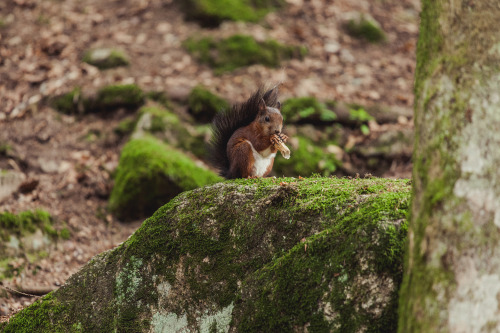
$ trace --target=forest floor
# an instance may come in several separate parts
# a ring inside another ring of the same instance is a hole
[[[117,166],[124,139],[113,132],[113,128],[130,114],[123,110],[107,115],[66,116],[56,112],[47,105],[46,98],[71,91],[76,86],[91,92],[107,84],[134,83],[146,91],[163,91],[173,98],[185,97],[194,86],[202,84],[230,101],[241,102],[260,85],[282,82],[281,97],[313,96],[321,100],[332,100],[369,105],[376,104],[403,109],[412,114],[416,40],[418,33],[420,0],[337,0],[288,0],[287,8],[267,15],[260,24],[226,22],[216,29],[201,29],[197,24],[185,21],[172,0],[119,0],[110,1],[88,0],[13,0],[0,3],[0,146],[7,148],[0,152],[0,169],[16,171],[20,177],[12,183],[19,182],[29,189],[2,198],[0,190],[0,210],[16,213],[30,209],[42,208],[67,224],[71,232],[70,240],[60,241],[47,257],[35,263],[21,259],[14,265],[22,265],[26,268],[11,280],[2,282],[4,287],[58,287],[92,257],[123,242],[142,222],[122,224],[105,210],[112,183],[110,175]],[[238,32],[252,35],[258,40],[273,38],[285,44],[306,45],[310,51],[303,61],[291,60],[278,69],[255,65],[216,76],[209,67],[197,63],[181,45],[183,40],[196,35],[228,36]],[[350,37],[342,28],[347,13],[353,11],[370,13],[381,25],[387,36],[387,41],[381,44],[372,44]],[[108,46],[121,48],[131,59],[130,66],[102,71],[81,61],[82,55],[89,48]],[[0,291],[0,314],[3,320],[36,299]],[[411,163],[394,166],[382,175],[398,178],[411,177]],[[412,127],[411,117],[393,126]]]

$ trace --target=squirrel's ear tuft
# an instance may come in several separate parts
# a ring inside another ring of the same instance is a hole
[[[258,105],[259,109],[259,112],[262,112],[266,110],[266,104],[263,98],[261,98]]]
[[[278,100],[277,103],[276,108],[281,111],[281,104]]]

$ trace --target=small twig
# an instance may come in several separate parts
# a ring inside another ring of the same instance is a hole
[[[11,293],[14,293],[19,294],[24,296],[33,297],[41,297],[38,295],[34,295],[15,290],[9,287],[1,286],[0,284],[0,288],[1,288]]]
[[[20,290],[13,289],[9,287],[3,286],[0,285],[2,288],[9,292],[19,294],[24,296],[33,297],[37,297],[37,298],[45,295],[49,293],[55,289],[52,287],[30,287],[16,286],[18,287],[16,288]]]

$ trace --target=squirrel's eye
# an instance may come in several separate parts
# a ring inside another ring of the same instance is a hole
[[[269,116],[266,116],[265,119],[266,122],[269,122],[270,120]]]

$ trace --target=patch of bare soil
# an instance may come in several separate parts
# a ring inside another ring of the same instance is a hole
[[[120,0],[110,1],[88,0],[15,0],[0,2],[0,142],[12,147],[6,157],[0,157],[0,168],[22,172],[27,182],[35,180],[25,191],[17,191],[0,202],[0,211],[18,212],[29,209],[42,208],[69,225],[71,239],[60,241],[48,257],[34,264],[26,263],[26,268],[12,281],[5,281],[4,285],[44,286],[57,287],[93,256],[122,242],[136,229],[140,221],[132,224],[121,224],[105,211],[107,200],[112,183],[110,177],[117,164],[123,140],[113,132],[113,127],[129,115],[122,109],[107,116],[63,116],[46,106],[46,98],[71,91],[77,85],[86,93],[108,84],[135,83],[146,91],[164,91],[173,98],[183,98],[196,84],[203,84],[229,100],[242,102],[261,84],[282,82],[281,98],[307,96],[367,105],[379,104],[407,110],[408,117],[394,126],[411,127],[412,90],[419,7],[419,0],[388,0],[372,1],[288,0],[289,6],[284,10],[270,14],[259,24],[227,22],[217,29],[204,30],[194,23],[185,21],[171,0]],[[207,67],[199,64],[182,48],[182,41],[194,35],[228,36],[235,33],[251,34],[258,40],[273,38],[283,43],[308,46],[309,53],[303,61],[293,60],[276,69],[255,65],[217,76]],[[352,11],[369,13],[380,22],[387,35],[387,43],[373,44],[350,37],[342,27],[346,14]],[[103,71],[80,61],[84,51],[97,46],[117,47],[125,51],[131,59],[131,66]],[[32,302],[32,298],[5,293],[0,299],[0,315],[7,316]],[[411,165],[406,161],[392,163],[385,176],[410,177]]]

